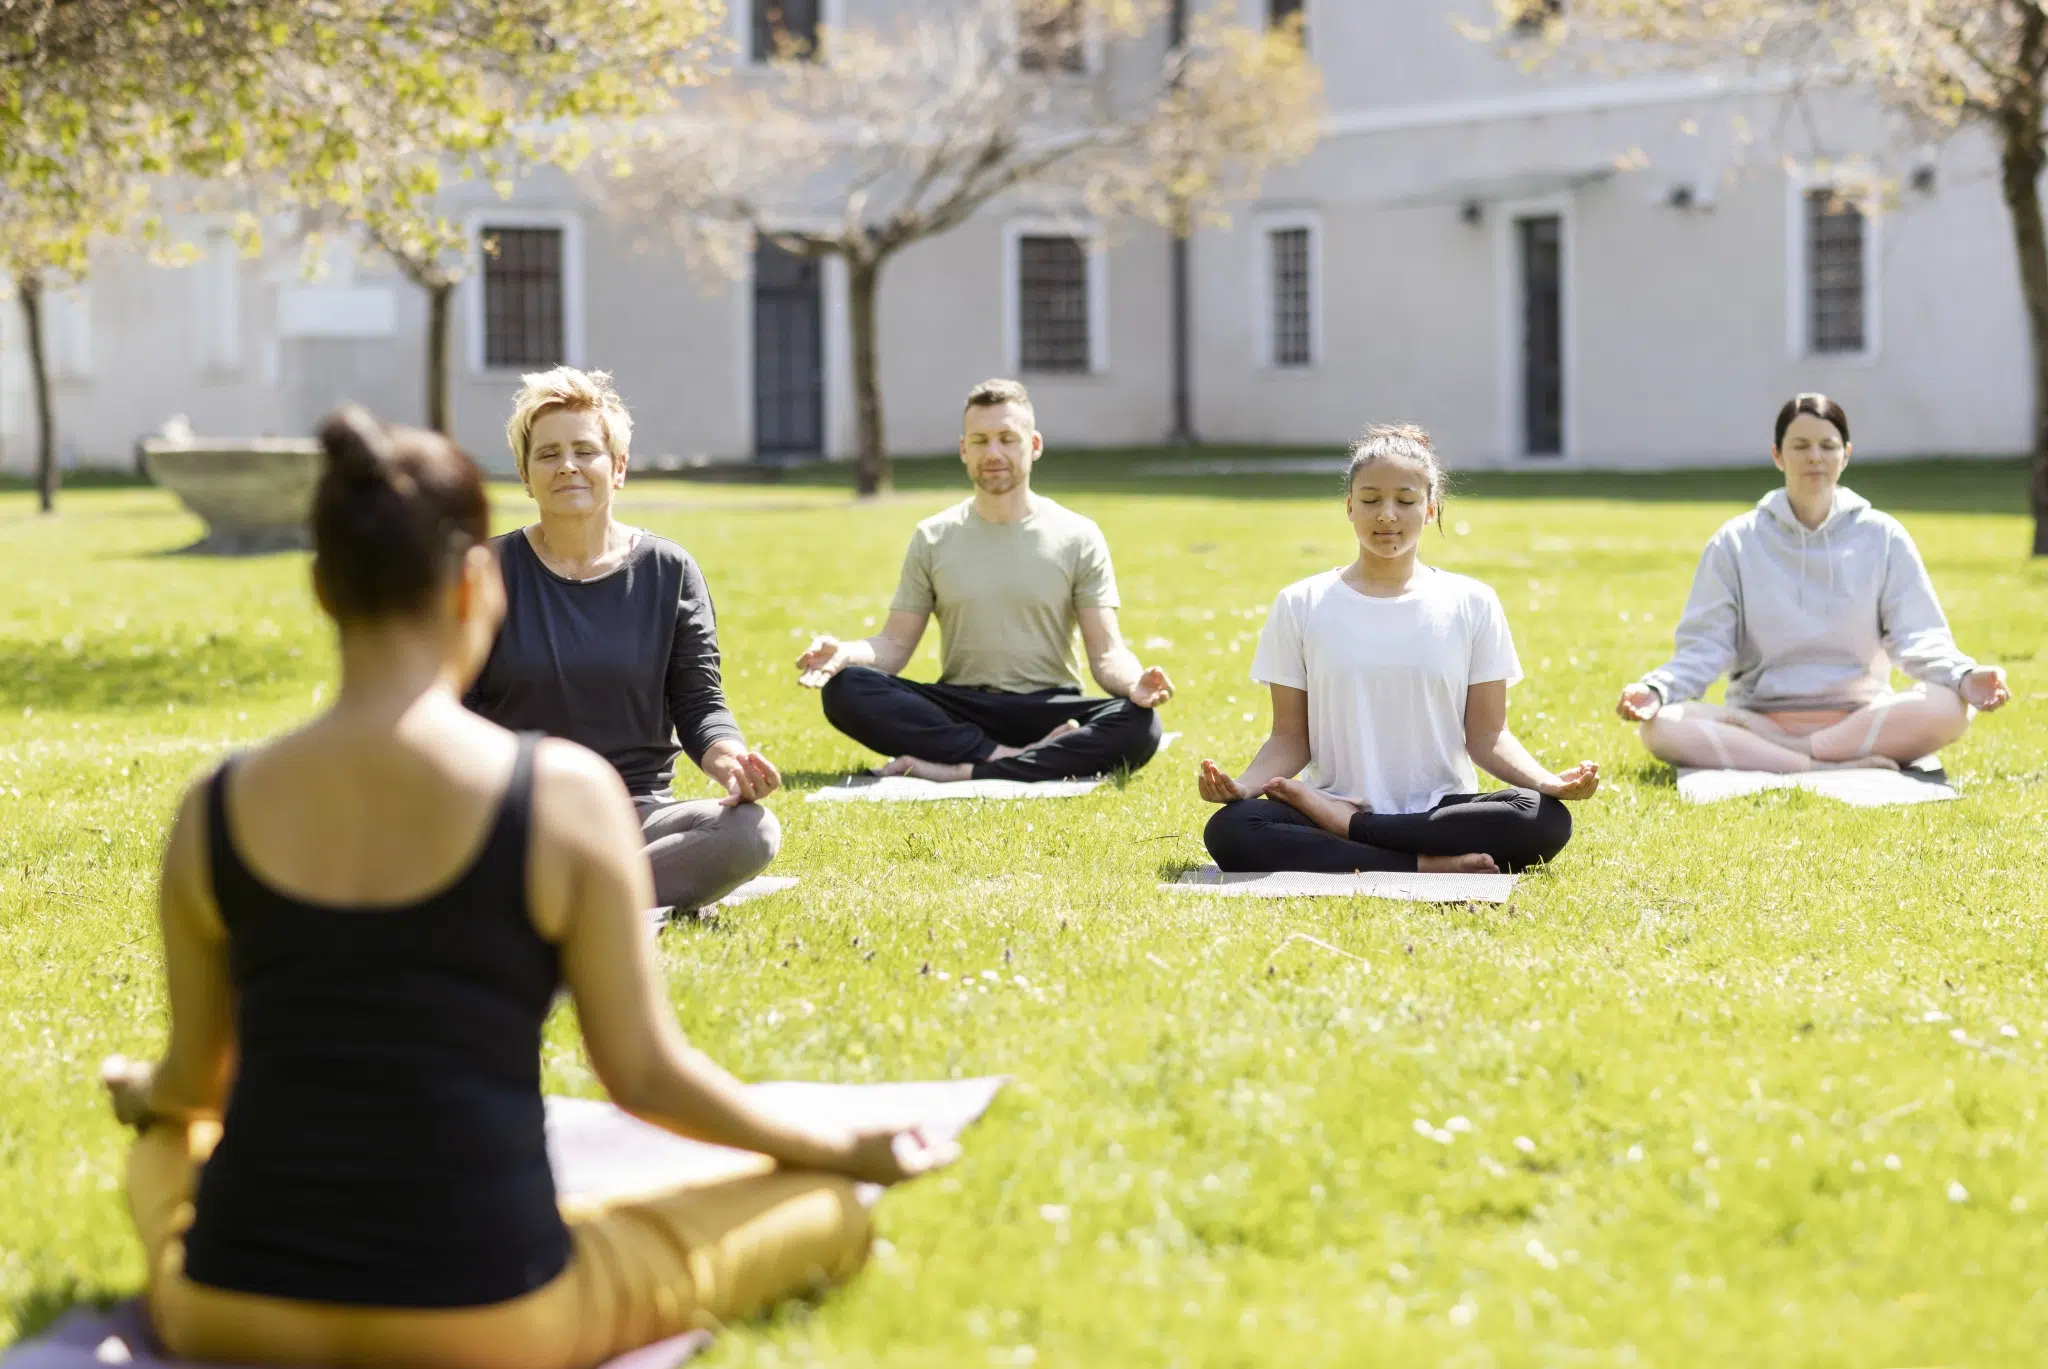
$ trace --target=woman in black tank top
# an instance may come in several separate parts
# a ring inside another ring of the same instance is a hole
[[[115,1057],[102,1070],[119,1117],[137,1128],[128,1195],[149,1258],[151,1318],[170,1352],[183,1358],[365,1369],[400,1363],[435,1369],[576,1369],[703,1324],[729,1321],[859,1266],[869,1233],[852,1181],[899,1182],[951,1158],[913,1133],[822,1134],[761,1113],[733,1078],[683,1043],[652,964],[641,917],[653,898],[634,810],[609,763],[571,744],[512,735],[463,709],[458,698],[486,655],[504,606],[476,467],[440,436],[382,426],[351,409],[322,427],[327,463],[313,510],[315,590],[339,628],[343,679],[334,707],[301,729],[227,763],[186,797],[166,846],[160,902],[173,1032],[165,1058],[152,1068]],[[559,1209],[545,1149],[539,1066],[540,1033],[558,987],[567,982],[594,1070],[620,1107],[683,1135],[760,1154],[760,1172],[744,1180],[566,1212]]]

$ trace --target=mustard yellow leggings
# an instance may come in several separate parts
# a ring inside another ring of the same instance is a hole
[[[218,1123],[158,1124],[139,1137],[131,1152],[127,1197],[149,1261],[149,1302],[155,1330],[174,1356],[199,1360],[327,1369],[583,1369],[633,1349],[695,1329],[709,1329],[756,1314],[788,1296],[820,1289],[851,1275],[865,1260],[872,1229],[850,1181],[833,1176],[777,1170],[764,1156],[757,1171],[728,1181],[585,1203],[566,1198],[561,1205],[572,1243],[568,1268],[546,1286],[506,1303],[458,1309],[382,1309],[310,1303],[215,1289],[185,1279],[183,1233],[190,1227],[195,1173],[220,1136]]]

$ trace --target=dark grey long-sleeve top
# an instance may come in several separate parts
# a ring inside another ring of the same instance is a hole
[[[486,664],[463,700],[473,711],[515,731],[538,731],[577,742],[606,757],[634,796],[663,794],[669,789],[679,748],[696,763],[717,740],[743,738],[723,693],[714,606],[700,570],[690,555],[672,541],[643,532],[620,569],[591,581],[569,581],[546,568],[521,529],[494,539],[507,592],[507,614]]]

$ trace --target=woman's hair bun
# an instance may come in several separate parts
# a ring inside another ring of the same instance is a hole
[[[387,484],[391,478],[392,444],[388,432],[378,420],[359,404],[341,407],[322,422],[319,438],[326,456],[329,472],[352,484]]]
[[[351,405],[331,413],[319,426],[318,437],[325,454],[325,469],[317,485],[310,515],[316,574],[328,609],[341,620],[414,612],[457,572],[464,551],[489,540],[489,505],[476,464],[443,434],[383,423],[362,407]]]

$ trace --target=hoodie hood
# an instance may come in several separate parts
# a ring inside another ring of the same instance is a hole
[[[1809,529],[1800,521],[1791,504],[1788,491],[1782,487],[1774,490],[1758,501],[1757,508],[1762,516],[1776,523],[1789,532],[1814,536],[1824,535],[1872,507],[1868,500],[1846,487],[1837,485],[1832,508],[1818,529]]]

